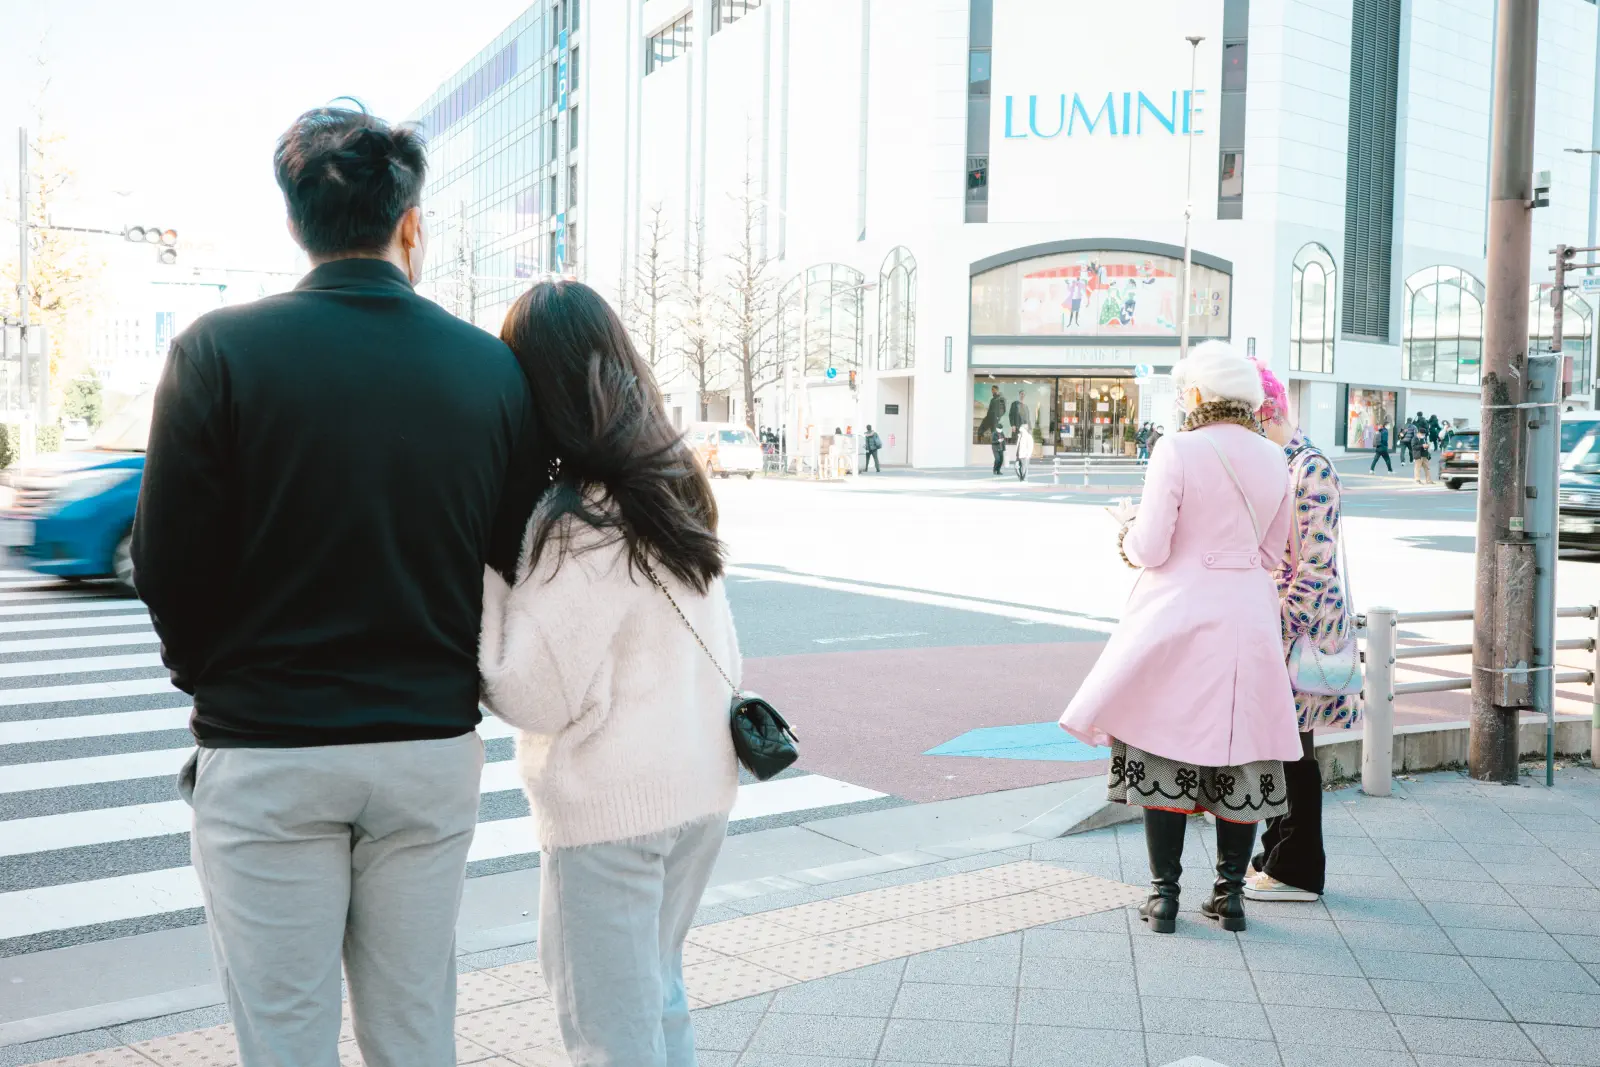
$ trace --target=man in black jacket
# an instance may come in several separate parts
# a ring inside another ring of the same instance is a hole
[[[279,140],[273,161],[293,232],[314,266],[293,291],[205,315],[173,342],[158,390],[133,543],[136,588],[148,606],[175,684],[195,697],[191,727],[199,746],[179,781],[194,810],[193,853],[243,1065],[332,1063],[339,1025],[341,948],[358,1038],[368,1063],[454,1063],[454,926],[478,810],[483,748],[479,736],[477,649],[485,562],[511,573],[540,473],[528,386],[507,346],[414,293],[425,246],[420,198],[426,166],[421,138],[363,113],[328,108],[303,115]]]

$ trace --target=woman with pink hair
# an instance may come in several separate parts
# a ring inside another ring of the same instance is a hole
[[[1257,414],[1266,436],[1284,450],[1290,469],[1294,509],[1289,551],[1274,574],[1281,602],[1282,639],[1286,656],[1296,639],[1308,639],[1320,652],[1334,653],[1347,643],[1353,623],[1346,601],[1346,586],[1338,558],[1341,488],[1335,467],[1291,419],[1285,386],[1264,363],[1257,362],[1265,399]],[[1317,727],[1352,728],[1360,719],[1358,696],[1294,692],[1303,757],[1283,763],[1289,813],[1268,820],[1244,888],[1246,898],[1258,900],[1316,901],[1324,890],[1326,864],[1321,825],[1322,782],[1313,747],[1313,732]]]

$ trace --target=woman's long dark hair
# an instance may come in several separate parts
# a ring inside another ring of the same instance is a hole
[[[559,520],[569,515],[625,541],[631,568],[655,562],[702,594],[723,571],[722,545],[717,536],[717,508],[708,478],[667,417],[660,391],[613,309],[592,288],[574,281],[540,282],[513,303],[500,334],[514,352],[530,384],[542,452],[558,462],[552,486],[535,515],[529,566],[538,560],[556,537],[555,552],[567,551]],[[601,509],[585,493],[603,487],[608,499]]]

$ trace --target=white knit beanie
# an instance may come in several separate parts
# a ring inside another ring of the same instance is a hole
[[[1194,347],[1187,357],[1174,365],[1172,376],[1180,398],[1192,388],[1198,389],[1203,402],[1223,400],[1237,401],[1248,405],[1252,411],[1259,410],[1265,398],[1258,368],[1251,361],[1236,354],[1231,345],[1225,341],[1211,340]]]

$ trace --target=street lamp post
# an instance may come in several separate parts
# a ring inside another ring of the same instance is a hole
[[[1189,346],[1192,303],[1191,260],[1191,229],[1193,210],[1193,144],[1194,134],[1191,119],[1194,95],[1196,89],[1198,48],[1204,36],[1189,36],[1185,38],[1191,44],[1191,84],[1185,107],[1185,127],[1187,135],[1186,187],[1184,213],[1184,251],[1181,301],[1182,305],[1182,317],[1180,339],[1180,360],[1186,358]]]

